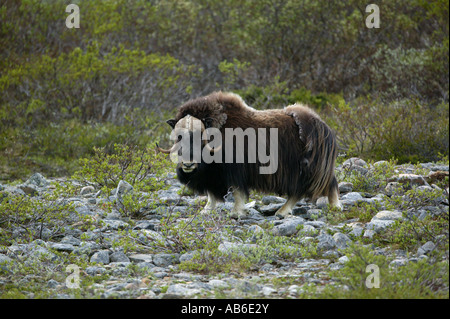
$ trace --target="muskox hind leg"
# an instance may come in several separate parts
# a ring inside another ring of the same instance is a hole
[[[234,206],[230,214],[230,217],[234,218],[238,218],[243,217],[247,215],[247,212],[245,208],[245,204],[247,199],[247,197],[246,193],[236,188],[236,189],[233,190],[233,194],[234,200],[235,201]]]
[[[289,197],[285,204],[280,208],[279,208],[275,214],[275,216],[277,216],[281,218],[286,218],[290,213],[291,215],[293,207],[295,206],[299,199],[297,196],[293,196]]]
[[[330,206],[333,207],[337,208],[340,210],[344,209],[343,208],[342,204],[340,202],[339,197],[339,193],[338,184],[336,178],[334,177],[332,182],[330,185],[328,193],[328,201]]]

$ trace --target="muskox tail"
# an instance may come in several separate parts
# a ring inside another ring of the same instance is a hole
[[[337,183],[334,172],[336,158],[337,156],[337,148],[335,135],[329,127],[320,119],[314,119],[316,129],[311,132],[308,143],[312,146],[310,158],[310,169],[311,183],[308,192],[313,200],[321,196],[328,196],[337,190]]]
[[[300,138],[304,146],[304,157],[307,163],[307,171],[305,175],[308,186],[304,195],[311,198],[314,202],[319,196],[330,196],[337,191],[337,183],[334,172],[336,158],[337,156],[337,144],[335,135],[326,123],[322,121],[318,115],[306,106],[296,104],[285,108],[286,113],[292,116],[299,128]]]

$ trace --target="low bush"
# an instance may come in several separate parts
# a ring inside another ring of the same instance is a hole
[[[343,268],[333,272],[329,275],[337,280],[338,285],[327,285],[324,290],[319,292],[315,291],[308,291],[308,297],[315,293],[317,297],[324,298],[352,298],[363,299],[368,298],[399,299],[422,298],[448,298],[448,263],[438,258],[432,260],[420,259],[414,262],[409,262],[403,266],[397,267],[390,265],[393,257],[388,257],[382,254],[375,254],[370,247],[361,246],[353,243],[345,252],[349,257],[349,261],[344,264]],[[438,289],[441,293],[435,293]]]
[[[448,154],[449,146],[449,103],[443,103],[434,107],[412,100],[402,100],[389,103],[363,101],[348,103],[342,102],[333,106],[331,114],[323,117],[337,133],[340,148],[349,156],[357,156],[377,160],[396,159],[399,164],[409,162],[413,163],[435,161],[441,160],[442,154]]]

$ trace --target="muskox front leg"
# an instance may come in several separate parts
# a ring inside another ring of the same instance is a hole
[[[216,198],[211,192],[207,191],[208,198],[207,202],[205,206],[200,213],[201,214],[207,214],[211,212],[216,206],[217,200]]]
[[[247,213],[245,209],[245,205],[247,198],[246,194],[238,189],[235,189],[233,192],[234,202],[235,200],[234,206],[230,214],[231,218],[238,218],[246,216]]]
[[[275,216],[277,216],[281,218],[285,218],[290,214],[292,213],[293,206],[294,208],[297,202],[298,202],[299,198],[295,196],[290,196],[292,197],[289,197],[285,204],[280,208],[278,210],[275,214]]]

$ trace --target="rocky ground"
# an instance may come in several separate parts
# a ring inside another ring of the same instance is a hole
[[[437,186],[439,180],[448,179],[448,165],[425,163],[426,164],[395,166],[395,172],[381,189],[374,188],[371,192],[355,190],[355,185],[346,177],[339,185],[344,212],[353,211],[363,203],[374,209],[370,216],[332,219],[326,214],[335,214],[327,206],[325,198],[320,199],[314,204],[305,200],[299,201],[290,218],[278,219],[273,215],[286,199],[270,195],[252,195],[248,206],[248,217],[238,220],[224,217],[232,205],[232,197],[220,207],[218,214],[208,218],[197,213],[206,198],[184,193],[182,186],[171,173],[165,179],[166,189],[156,192],[151,205],[142,205],[135,214],[125,215],[120,208],[122,195],[133,192],[133,186],[122,180],[112,194],[104,194],[94,187],[63,179],[47,179],[38,173],[22,184],[0,184],[0,197],[18,195],[44,201],[44,195],[55,191],[58,184],[71,183],[77,186],[77,192],[55,201],[69,205],[73,210],[56,233],[46,222],[30,224],[38,234],[30,241],[21,241],[24,230],[17,227],[10,232],[3,231],[0,249],[0,296],[5,297],[48,298],[302,298],[311,288],[320,298],[320,291],[329,286],[339,287],[340,283],[333,274],[343,268],[352,256],[346,248],[353,244],[369,247],[374,253],[388,257],[390,267],[400,267],[419,260],[430,258],[432,252],[448,245],[448,232],[438,233],[426,242],[421,242],[408,250],[393,244],[372,240],[385,233],[398,221],[406,218],[404,211],[386,208],[386,198],[395,198],[398,187],[428,191],[438,190],[442,195],[422,207],[410,210],[419,220],[435,215],[448,214],[448,186]],[[357,173],[364,176],[382,162],[369,165],[361,159],[350,159],[338,168],[338,172]],[[217,240],[209,258],[206,243],[201,247],[190,243],[200,238]],[[223,268],[212,269],[210,261],[224,263]],[[202,259],[197,256],[204,256],[207,269],[200,268]],[[141,194],[134,194],[138,202]],[[193,241],[186,244],[189,235]]]

